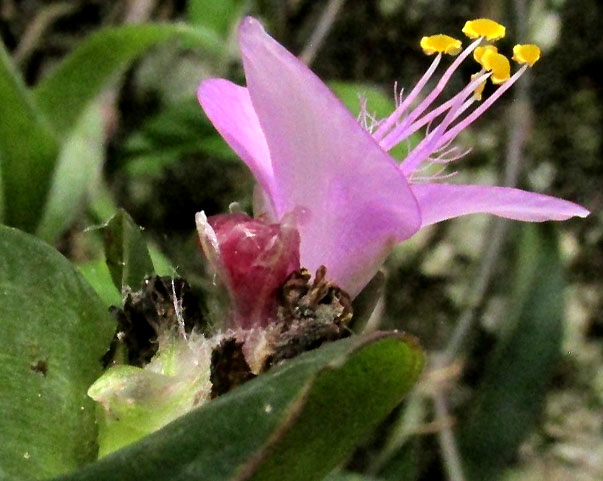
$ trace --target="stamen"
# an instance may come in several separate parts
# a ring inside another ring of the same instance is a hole
[[[410,135],[406,130],[409,125],[431,105],[444,89],[451,77],[460,65],[473,51],[481,41],[480,37],[467,47],[453,62],[444,73],[434,89],[430,93],[409,115],[403,122],[392,130],[387,136],[381,135],[375,138],[380,141],[383,136],[383,141],[379,143],[387,151]]]
[[[440,146],[444,144],[440,139],[450,124],[465,110],[472,104],[473,98],[466,102],[464,100],[475,88],[474,81],[461,90],[461,92],[454,97],[454,101],[452,106],[442,121],[433,132],[426,136],[410,154],[400,165],[402,172],[407,176],[411,174],[428,156]]]
[[[485,49],[481,54],[478,61],[484,69],[492,72],[491,81],[496,84],[499,84],[504,82],[510,78],[510,64],[508,59],[503,55],[498,53],[492,49]]]
[[[453,140],[459,133],[470,125],[479,117],[515,83],[527,69],[527,65],[524,65],[521,69],[516,72],[510,79],[497,88],[495,92],[477,108],[471,113],[442,136],[438,144],[438,145],[442,145]]]
[[[372,136],[378,141],[391,129],[423,88],[435,71],[441,59],[442,54],[438,54],[429,68],[410,93],[406,98],[383,123]]]
[[[485,82],[481,83],[481,85],[480,83],[474,91],[473,96],[476,101],[481,101],[484,88],[485,88]],[[480,75],[480,73],[474,73],[476,74],[472,74],[471,79],[472,81],[477,79]]]
[[[482,58],[484,54],[488,51],[495,53],[498,53],[498,48],[492,45],[484,45],[486,46],[481,46],[476,48],[474,52],[474,57],[475,61],[482,65]]]
[[[492,20],[484,18],[480,18],[466,22],[462,30],[463,33],[468,37],[472,39],[481,37],[485,37],[487,40],[492,41],[505,37],[506,30],[504,26]]]
[[[360,94],[358,95],[359,99],[360,109],[357,117],[357,121],[364,129],[370,133],[379,125],[380,121],[376,119],[376,114],[369,112],[368,107],[368,100],[366,96]]]
[[[384,149],[389,150],[403,140],[434,120],[452,107],[457,100],[459,96],[463,97],[463,101],[470,95],[471,90],[477,89],[480,85],[484,84],[486,80],[491,74],[482,72],[480,76],[474,79],[472,77],[472,82],[451,99],[425,115],[413,123],[409,126],[405,126],[404,135],[398,138],[394,135],[398,128],[396,129],[382,141],[381,145]],[[464,110],[459,110],[459,115]],[[414,112],[410,115],[414,116]],[[408,123],[405,120],[404,124]]]
[[[455,96],[437,108],[433,110],[411,125],[408,129],[408,136],[415,132],[426,124],[432,121],[439,116],[453,105],[457,97],[456,94]],[[471,85],[475,86],[474,92],[484,85],[487,79],[491,74],[482,71],[471,78]],[[458,95],[466,91],[467,87],[465,87]]]
[[[466,22],[463,31],[468,37],[476,39],[458,56],[441,77],[436,86],[419,105],[399,122],[403,113],[425,85],[440,59],[443,53],[456,52],[456,46],[461,43],[451,37],[440,35],[422,38],[421,46],[427,55],[438,54],[431,67],[411,93],[396,109],[392,115],[379,127],[376,138],[383,149],[389,150],[418,130],[427,125],[424,137],[415,148],[410,151],[399,167],[402,172],[411,182],[415,180],[445,178],[450,175],[440,176],[441,170],[429,177],[419,177],[415,175],[436,164],[445,165],[466,155],[471,150],[461,151],[455,146],[449,147],[459,133],[469,126],[489,108],[515,83],[528,67],[533,65],[540,57],[540,49],[535,45],[516,45],[513,50],[513,60],[523,65],[512,77],[510,73],[510,64],[508,58],[498,52],[497,48],[491,45],[478,46],[483,39],[494,40],[504,37],[505,27],[489,19],[478,19]],[[471,81],[448,101],[419,118],[443,91],[453,73],[472,51],[477,63],[484,67],[481,71],[471,76]],[[475,102],[481,100],[484,86],[488,77],[495,84],[501,84],[490,97],[461,120],[456,122]],[[431,131],[432,122],[437,126]],[[433,122],[444,114],[443,119]]]
[[[398,82],[396,81],[395,80],[393,88],[394,94],[395,108],[396,108],[401,104],[403,96],[403,89],[402,87],[398,93]]]
[[[454,146],[447,149],[435,157],[430,157],[429,161],[434,163],[441,164],[447,164],[453,162],[466,156],[473,149],[468,148],[460,152],[460,147]]]
[[[357,118],[357,122],[361,124],[365,130],[368,130],[368,125],[367,118],[369,114],[368,115],[367,105],[367,101],[366,97],[362,96],[360,96],[360,109]]]
[[[533,44],[529,44],[521,45],[519,44],[514,46],[513,51],[513,55],[512,59],[518,63],[527,65],[531,67],[540,59],[541,52],[539,47]]]
[[[421,38],[420,45],[426,55],[430,55],[437,53],[443,53],[451,55],[456,55],[460,53],[462,44],[461,41],[447,35],[439,34],[438,35],[426,36]]]

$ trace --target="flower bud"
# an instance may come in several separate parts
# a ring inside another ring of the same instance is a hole
[[[298,232],[292,224],[286,221],[280,224],[269,224],[259,219],[252,218],[245,214],[239,213],[218,215],[208,218],[201,211],[196,218],[198,231],[202,248],[208,260],[227,289],[231,300],[232,314],[229,327],[248,329],[258,326],[265,326],[275,319],[276,313],[278,291],[289,275],[300,267],[299,250],[300,241]]]

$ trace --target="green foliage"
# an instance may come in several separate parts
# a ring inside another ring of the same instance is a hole
[[[80,271],[89,284],[93,287],[96,292],[106,305],[108,307],[113,305],[120,306],[122,302],[121,292],[115,286],[112,279],[111,274],[106,263],[105,259],[99,259],[81,264],[78,267]]]
[[[35,229],[49,185],[59,147],[48,124],[36,106],[32,97],[15,68],[4,46],[0,44],[0,176],[2,183],[0,189],[1,199],[0,221],[31,232]]]
[[[0,182],[0,221],[30,232],[35,232],[53,242],[70,222],[89,188],[89,182],[94,179],[102,161],[103,122],[99,112],[85,111],[110,80],[131,62],[153,46],[177,38],[184,38],[190,46],[201,47],[216,54],[220,49],[220,44],[211,33],[203,29],[174,24],[147,24],[107,28],[93,34],[84,41],[30,92],[21,79],[4,47],[0,45]],[[91,148],[85,149],[87,142]]]
[[[172,230],[174,198],[158,203],[156,185],[166,176],[166,167],[185,173],[164,183],[182,199],[180,179],[186,176],[205,197],[195,203],[206,208],[208,198],[222,205],[241,197],[221,187],[233,181],[225,172],[239,160],[204,117],[195,98],[171,106],[159,97],[161,108],[148,122],[139,112],[145,112],[147,96],[133,107],[136,114],[126,117],[113,141],[118,156],[117,188],[102,190],[98,175],[105,158],[104,118],[95,101],[99,92],[151,46],[176,41],[185,48],[200,46],[214,63],[190,55],[185,59],[201,70],[186,70],[189,82],[203,74],[241,78],[227,51],[236,48],[232,33],[239,17],[251,4],[289,45],[301,47],[320,10],[299,2],[284,10],[275,3],[270,15],[268,3],[239,0],[186,0],[186,19],[195,29],[180,25],[134,25],[103,30],[84,40],[30,92],[4,48],[0,44],[0,221],[33,233],[74,256],[85,279],[93,286],[105,307],[121,304],[121,287],[138,284],[153,265],[160,276],[175,272],[158,250],[145,245],[137,228],[123,212],[113,219],[119,242],[111,242],[112,272],[101,258],[99,233],[88,233],[83,245],[62,236],[92,199],[95,221],[99,224],[116,212],[114,192],[148,192],[148,203],[157,207],[144,223],[172,254],[180,269],[198,269],[200,261],[175,242]],[[505,321],[506,331],[486,365],[485,377],[478,379],[477,404],[464,403],[458,408],[460,440],[469,473],[475,479],[497,479],[536,419],[559,348],[562,282],[557,251],[550,231],[530,228],[523,230],[517,272],[513,276],[513,309]],[[600,84],[594,74],[601,49],[583,47],[597,44],[575,31],[587,32],[595,39],[601,16],[582,14],[599,8],[594,0],[580,1],[562,10],[560,44],[572,44],[575,48],[550,50],[532,78],[539,119],[532,133],[530,183],[537,190],[593,204],[600,178]],[[44,469],[67,471],[93,457],[90,438],[86,438],[80,454],[56,454],[58,445],[68,450],[90,432],[89,424],[80,432],[72,425],[56,415],[65,392],[69,402],[71,380],[66,373],[62,384],[54,377],[12,369],[13,348],[23,339],[10,337],[38,329],[40,338],[53,343],[60,335],[53,326],[66,316],[56,302],[42,322],[33,317],[9,319],[20,301],[25,314],[47,305],[56,276],[41,268],[40,275],[48,277],[42,300],[19,277],[17,287],[2,282],[0,318],[4,337],[0,343],[0,481],[18,472],[19,477],[38,477],[39,457],[25,440],[40,439],[39,452],[52,449],[52,460]],[[329,85],[355,115],[360,111],[359,93],[367,98],[368,112],[382,119],[395,105],[388,89],[377,88],[398,77],[408,88],[427,65],[416,42],[425,32],[458,29],[458,15],[424,2],[389,1],[341,9],[315,67],[334,78],[362,77],[367,83],[334,82]],[[461,290],[465,289],[467,266],[476,258],[457,246],[450,224],[414,241],[418,254],[408,263],[391,298],[399,306],[394,327],[412,330],[420,324],[423,342],[437,346],[446,340]],[[389,452],[380,444],[377,455],[388,454],[381,470],[368,470],[381,480],[419,479],[438,462],[434,439],[411,432]],[[132,454],[116,453],[125,465],[143,452],[141,464],[159,465],[166,460],[157,446],[166,446],[195,473],[201,472],[201,441],[213,441],[209,435],[194,440],[185,422],[179,423],[182,439],[168,426],[170,441],[142,441],[152,451],[147,456],[139,445],[131,447]],[[599,224],[591,218],[589,227],[570,240],[580,243],[575,269],[582,281],[597,290],[602,251]],[[491,136],[502,129],[505,116],[493,114],[488,131],[471,130],[479,140],[472,159],[480,162],[479,180],[489,180],[499,144]],[[361,332],[382,287],[377,277],[354,303],[356,315],[352,329]],[[16,440],[14,469],[4,466],[4,453],[14,448],[10,429],[4,428],[22,400],[24,414],[15,421],[27,426]],[[52,406],[37,400],[30,381],[40,378],[57,388]],[[571,357],[572,367],[582,372],[564,376],[581,389],[584,375],[576,349]],[[71,335],[66,354],[78,362],[82,331]],[[375,481],[363,475],[345,472],[328,476],[329,481]],[[5,375],[9,368],[23,376],[15,394]],[[150,209],[135,195],[128,205],[138,215]],[[596,345],[596,314],[586,315],[594,328],[583,337]],[[582,435],[580,443],[567,442],[567,449],[579,454],[590,438]],[[420,272],[422,259],[439,265],[438,274]],[[567,83],[578,71],[585,82],[568,92]],[[192,176],[179,163],[184,159],[201,166]],[[10,251],[0,251],[0,267],[15,262]],[[548,26],[541,15],[531,12],[530,24]],[[408,146],[400,145],[391,152],[398,160],[406,155]],[[596,310],[600,305],[600,295],[588,292],[589,302]],[[46,419],[57,419],[58,434],[47,428]],[[236,433],[237,425],[229,425],[223,415],[220,426]],[[59,26],[60,42],[47,42],[55,48],[68,38]],[[243,412],[238,419],[248,432],[252,429]],[[67,435],[74,438],[56,443],[52,435]],[[16,401],[5,410],[4,401],[10,393]],[[91,464],[88,479],[103,471]],[[374,22],[374,8],[381,9],[381,22]],[[482,357],[466,359],[469,365],[483,363]],[[26,431],[40,421],[42,433]],[[429,414],[423,412],[416,423],[429,422]],[[466,2],[458,5],[470,16],[471,6]],[[601,362],[590,356],[594,374]],[[185,479],[184,469],[176,471],[175,479]],[[42,73],[53,63],[42,59]],[[108,160],[109,169],[115,167],[115,155]],[[59,373],[82,367],[68,365]],[[551,10],[537,3],[531,9]],[[169,89],[192,91],[169,84]],[[203,418],[193,424],[200,431]],[[502,260],[500,270],[505,271],[507,259]],[[152,77],[150,84],[166,81]],[[158,227],[156,219],[169,219]],[[465,427],[465,410],[471,411]],[[226,433],[219,438],[228,446]],[[79,390],[86,383],[75,380]],[[219,175],[204,166],[213,165]],[[163,478],[173,479],[168,469]]]
[[[559,360],[563,327],[563,300],[564,278],[554,228],[550,225],[528,225],[521,226],[522,233],[518,245],[517,268],[514,280],[515,289],[511,299],[513,308],[505,322],[505,331],[495,350],[489,359],[476,402],[468,420],[462,427],[460,434],[463,457],[473,480],[495,479],[501,475],[505,466],[516,453],[519,445],[537,417],[555,364]]]
[[[90,105],[76,123],[65,140],[60,151],[43,211],[36,233],[39,237],[52,243],[69,227],[77,215],[86,204],[87,198],[98,183],[104,158],[104,123],[100,106],[96,101]]]
[[[135,290],[139,289],[145,277],[154,273],[154,267],[140,228],[124,210],[120,209],[102,228],[103,232],[106,260],[115,287],[121,292],[128,288]]]
[[[0,341],[3,355],[7,360],[0,367],[0,380],[9,388],[0,397],[0,406],[7,415],[0,420],[0,432],[7,437],[0,444],[0,473],[25,478],[47,477],[70,472],[59,480],[203,479],[208,480],[248,479],[259,480],[320,480],[352,453],[359,442],[394,408],[415,383],[423,367],[423,353],[412,339],[395,334],[381,334],[345,339],[303,355],[184,416],[138,442],[79,470],[74,469],[92,460],[96,452],[96,427],[93,407],[85,392],[100,373],[100,359],[108,347],[115,327],[106,310],[107,300],[101,301],[73,266],[42,241],[4,226],[0,230],[0,249],[8,255],[0,263],[3,309],[0,319],[5,335]],[[111,274],[116,287],[137,286],[154,269],[139,229],[124,211],[119,212],[104,226]],[[142,423],[156,414],[152,398],[136,414]],[[128,410],[127,392],[113,386],[111,391],[124,396],[122,408]],[[106,283],[106,275],[88,272],[89,277]],[[120,381],[115,376],[106,379],[113,383]],[[109,441],[123,445],[123,439]]]
[[[95,458],[97,436],[93,402],[86,395],[87,388],[102,373],[100,360],[106,351],[115,329],[115,325],[102,302],[73,266],[52,248],[40,240],[11,228],[0,226],[0,325],[2,332],[0,339],[0,469],[0,480],[4,474],[28,479],[52,476],[71,471]]]
[[[415,436],[398,451],[394,454],[388,462],[379,473],[379,481],[416,481],[420,479],[420,463],[423,451],[423,439]]]
[[[125,145],[125,172],[130,176],[150,175],[155,176],[160,175],[165,168],[174,164],[180,160],[183,155],[202,155],[215,157],[225,161],[239,161],[237,156],[217,133],[203,113],[196,98],[192,98],[167,107],[158,114],[147,121],[129,137]]]
[[[107,28],[92,35],[83,42],[49,75],[36,86],[34,93],[38,104],[58,134],[63,137],[81,114],[90,101],[94,99],[109,80],[136,58],[154,45],[181,37],[189,41],[195,41],[197,45],[215,53],[221,47],[218,42],[208,31],[175,24],[143,24]]]
[[[238,19],[242,14],[245,7],[248,2],[245,0],[223,0],[219,1],[211,0],[188,0],[187,5],[189,22],[194,25],[206,28],[222,38],[226,37]]]
[[[153,479],[223,481],[233,479],[318,481],[350,454],[357,443],[398,404],[401,398],[414,385],[423,363],[423,353],[412,341],[394,334],[379,334],[363,338],[356,337],[330,344],[301,356],[194,411],[144,439],[99,461],[60,479],[64,481]]]

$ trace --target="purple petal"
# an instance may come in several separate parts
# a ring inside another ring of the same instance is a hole
[[[220,79],[208,79],[201,83],[197,93],[199,101],[208,117],[225,140],[247,165],[258,182],[266,192],[273,193],[273,172],[268,147],[258,119],[246,88],[238,86],[226,80]]]
[[[249,92],[271,154],[275,183],[279,193],[277,212],[279,216],[297,208],[301,245],[301,265],[313,271],[323,264],[327,266],[329,279],[336,282],[353,296],[357,293],[377,270],[385,252],[396,242],[410,237],[420,226],[420,213],[413,195],[405,178],[389,155],[385,153],[323,83],[302,63],[265,33],[261,25],[255,19],[245,18],[239,28],[239,40]]]
[[[469,185],[437,184],[418,184],[411,187],[419,203],[422,217],[422,227],[463,215],[477,213],[487,213],[516,220],[538,222],[550,220],[565,220],[574,216],[585,217],[589,214],[588,210],[577,204],[557,198],[513,188]]]

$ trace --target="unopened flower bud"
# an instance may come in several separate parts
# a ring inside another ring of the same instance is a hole
[[[299,252],[299,235],[295,227],[287,221],[277,224],[269,224],[259,219],[255,219],[241,213],[217,215],[208,218],[201,211],[196,218],[197,226],[203,251],[228,291],[231,299],[232,313],[230,327],[247,329],[258,326],[265,326],[275,318],[278,291],[289,275],[300,267]]]

